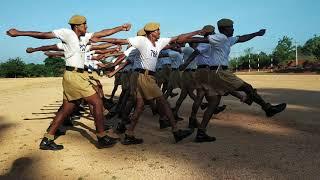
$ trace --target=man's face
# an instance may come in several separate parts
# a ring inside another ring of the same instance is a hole
[[[87,25],[88,24],[84,23],[80,25],[77,25],[77,28],[78,30],[81,34],[83,36],[86,34],[87,30]]]
[[[156,40],[158,40],[160,37],[160,29],[157,30],[152,32],[152,33]]]
[[[233,36],[234,30],[233,26],[228,26],[224,27],[224,34],[228,37],[232,37]]]

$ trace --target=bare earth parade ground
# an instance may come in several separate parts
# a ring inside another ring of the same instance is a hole
[[[62,78],[0,79],[0,179],[320,179],[320,75],[241,75],[239,76],[254,86],[266,100],[275,103],[285,102],[289,104],[285,111],[271,118],[266,118],[264,113],[256,104],[250,107],[231,97],[224,97],[222,102],[227,105],[227,109],[223,112],[211,119],[208,129],[208,134],[216,136],[218,141],[211,143],[193,143],[195,134],[175,145],[170,129],[160,130],[158,126],[158,116],[153,116],[150,109],[146,107],[136,131],[136,136],[144,138],[145,144],[125,146],[118,143],[113,148],[99,149],[95,147],[96,138],[93,120],[85,114],[74,126],[68,130],[66,135],[58,138],[55,143],[64,145],[65,149],[57,152],[39,150],[39,143],[54,114],[62,103]],[[179,123],[180,127],[186,127],[192,104],[192,100],[188,97],[183,104],[180,113],[185,120]],[[113,79],[102,78],[105,93],[110,94],[113,87]],[[198,119],[203,118],[201,109],[198,113]],[[176,99],[168,99],[172,106]],[[117,95],[121,92],[119,88]]]

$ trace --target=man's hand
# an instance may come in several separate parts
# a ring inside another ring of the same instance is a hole
[[[121,45],[117,45],[116,50],[118,52],[122,50],[122,46]]]
[[[257,32],[257,36],[263,36],[265,34],[266,30],[267,29],[261,29],[261,30]]]
[[[127,23],[122,25],[122,29],[125,31],[129,31],[131,28],[131,24]]]
[[[18,36],[18,32],[20,32],[16,29],[11,29],[9,30],[5,33],[9,36],[14,37]]]
[[[27,48],[26,51],[27,53],[31,53],[35,52],[34,49],[35,48]]]

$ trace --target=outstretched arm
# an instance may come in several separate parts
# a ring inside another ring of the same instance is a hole
[[[253,33],[240,36],[239,37],[238,41],[236,42],[239,43],[240,43],[248,41],[254,38],[255,37],[259,36],[263,36],[265,34],[266,30],[267,29],[261,29],[260,31]]]
[[[57,45],[49,45],[45,46],[41,46],[36,48],[31,48],[31,47],[26,49],[27,54],[28,53],[31,53],[39,51],[61,51],[63,50],[59,49]]]
[[[209,42],[208,38],[202,37],[191,37],[193,38],[189,38],[184,42],[191,43],[209,43]]]
[[[194,31],[189,33],[182,34],[171,38],[171,39],[170,43],[185,43],[187,39],[188,39],[196,35],[202,35],[206,33],[204,30],[196,30],[198,31]]]
[[[110,47],[115,46],[115,44],[107,43],[101,43],[103,44],[93,45],[91,46],[90,50],[92,50],[105,49]]]
[[[11,29],[7,31],[6,34],[12,37],[23,36],[27,36],[39,39],[51,39],[55,38],[55,35],[51,32],[45,32],[29,31],[20,31],[16,29]]]
[[[119,66],[118,68],[106,75],[110,78],[113,76],[119,71],[129,64],[131,63],[127,61],[125,62],[120,65]]]
[[[120,26],[110,29],[105,29],[101,31],[97,32],[96,31],[93,35],[93,38],[100,38],[102,37],[109,36],[118,32],[123,31],[129,31],[131,28],[131,24],[127,24],[129,23],[125,24],[124,24]]]
[[[116,48],[112,48],[100,50],[95,50],[95,53],[100,54],[104,54],[118,52],[120,51],[120,48],[118,47]]]
[[[43,53],[50,58],[59,58],[64,57],[64,53],[62,52],[52,52],[48,51]]]
[[[129,44],[129,41],[127,39],[123,39],[109,38],[92,38],[90,39],[94,42],[105,42],[114,44],[121,45]]]

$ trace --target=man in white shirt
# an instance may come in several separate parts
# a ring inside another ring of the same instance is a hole
[[[117,141],[117,138],[113,138],[108,133],[104,131],[104,127],[103,123],[104,119],[103,112],[103,105],[102,100],[86,79],[85,75],[83,74],[84,62],[84,51],[87,44],[91,38],[98,38],[110,35],[123,30],[128,31],[132,25],[128,24],[125,24],[116,28],[103,30],[95,33],[87,33],[86,19],[84,16],[76,15],[70,18],[69,23],[72,29],[60,29],[49,32],[21,31],[14,29],[7,30],[7,35],[12,37],[21,36],[28,36],[40,39],[49,39],[58,38],[66,44],[65,59],[66,57],[66,70],[63,79],[63,105],[61,111],[58,111],[50,127],[49,132],[45,134],[40,144],[40,149],[45,150],[59,150],[63,149],[63,145],[57,145],[54,141],[54,135],[56,131],[63,122],[64,119],[71,114],[75,106],[75,101],[81,98],[83,98],[90,104],[94,106],[95,116],[95,123],[97,131],[98,144],[101,148],[113,146]]]
[[[233,21],[229,19],[222,19],[218,21],[218,28],[220,33],[210,35],[206,38],[194,38],[188,42],[195,42],[210,43],[212,50],[210,69],[211,69],[211,74],[209,79],[209,83],[211,84],[215,91],[219,95],[225,95],[229,93],[233,95],[238,91],[242,91],[246,93],[247,98],[244,102],[250,105],[253,101],[260,105],[265,112],[267,117],[270,117],[282,111],[286,108],[286,104],[282,103],[277,105],[271,105],[270,103],[266,103],[262,98],[252,86],[241,79],[228,70],[228,63],[231,46],[237,43],[240,43],[248,41],[258,36],[263,36],[266,30],[262,29],[257,32],[240,36],[233,37],[234,28],[233,30]],[[206,119],[200,126],[197,133],[197,137],[203,137],[207,136],[205,132],[205,128],[207,123],[209,122],[210,118],[206,118]],[[241,96],[237,96],[238,98]]]
[[[144,100],[150,100],[155,99],[159,105],[161,111],[167,116],[170,121],[172,127],[172,131],[176,142],[180,141],[190,135],[192,132],[188,130],[180,130],[178,129],[170,107],[157,84],[154,76],[156,64],[160,51],[166,46],[170,43],[175,42],[184,42],[186,39],[195,35],[203,33],[201,30],[171,38],[160,38],[160,25],[157,23],[149,23],[145,25],[144,29],[146,32],[146,37],[138,36],[132,38],[126,39],[106,39],[103,41],[115,44],[130,44],[139,50],[141,54],[141,59],[142,69],[136,69],[137,72],[139,72],[137,80],[136,94],[137,94],[135,111],[131,117],[131,123],[127,130],[126,129],[125,138],[123,144],[138,144],[143,143],[143,139],[135,138],[134,134],[134,130],[140,116],[143,110],[144,104]]]
[[[218,93],[223,94],[234,91],[241,91],[245,92],[248,98],[248,101],[252,101],[260,105],[265,112],[267,117],[270,117],[282,111],[286,108],[286,104],[282,103],[277,105],[272,105],[264,101],[263,99],[252,86],[235,75],[231,72],[227,70],[229,57],[231,46],[237,43],[242,43],[250,40],[255,37],[264,35],[266,30],[264,29],[254,33],[235,37],[233,35],[234,30],[233,27],[233,21],[229,19],[222,19],[217,22],[220,33],[208,36],[208,40],[211,45],[213,49],[213,53],[214,59],[218,64],[218,66],[212,66],[212,76],[214,79],[215,84],[215,88]]]

